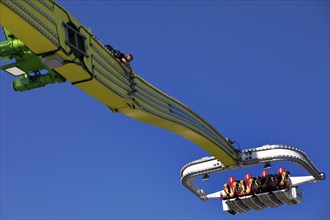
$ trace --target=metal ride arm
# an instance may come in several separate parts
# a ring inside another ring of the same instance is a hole
[[[87,29],[67,11],[55,1],[37,0],[0,0],[1,25],[7,29],[18,40],[23,43],[22,48],[36,59],[23,59],[29,63],[39,63],[40,65],[37,69],[46,69],[67,80],[82,90],[106,105],[115,113],[121,113],[133,118],[171,131],[191,141],[204,149],[227,165],[237,164],[237,150],[217,131],[209,124],[185,105],[156,88],[134,72],[131,68],[127,67],[114,57],[106,47]],[[24,86],[22,90],[26,90],[41,87],[45,83],[36,83],[34,76],[24,75],[21,82]],[[21,71],[22,64],[19,60],[11,66]],[[35,69],[28,68],[20,72],[26,73],[35,72]],[[0,47],[0,56],[7,57],[8,53],[2,53]],[[41,81],[49,84],[52,80]],[[1,68],[9,72],[7,66]],[[18,60],[21,56],[14,56]]]
[[[261,147],[243,150],[239,152],[239,164],[227,166],[214,157],[206,157],[192,162],[184,166],[181,170],[181,183],[198,197],[204,201],[213,198],[220,198],[220,192],[208,194],[193,181],[197,177],[212,173],[229,171],[230,170],[252,166],[270,162],[286,161],[296,163],[310,173],[311,177],[303,177],[294,179],[293,186],[308,181],[319,181],[325,179],[325,174],[319,171],[303,151],[293,147],[281,145],[265,145]]]
[[[0,44],[0,56],[4,62],[14,58],[15,62],[4,65],[1,69],[17,77],[13,85],[15,90],[24,91],[45,86],[50,83],[68,81],[104,104],[115,113],[121,113],[133,118],[171,131],[187,139],[201,147],[213,156],[195,161],[183,167],[181,171],[181,183],[203,200],[207,200],[211,198],[219,198],[220,192],[207,194],[194,182],[194,178],[198,176],[216,172],[222,172],[269,162],[280,161],[287,161],[296,163],[308,171],[312,176],[292,179],[293,183],[297,184],[307,181],[316,181],[325,179],[324,173],[319,172],[303,151],[291,147],[276,145],[266,145],[262,147],[239,151],[214,128],[189,108],[177,100],[161,91],[136,74],[130,66],[126,66],[117,59],[111,53],[90,30],[85,27],[67,11],[54,0],[0,0],[1,25],[5,31],[6,41]],[[237,207],[232,206],[227,209],[234,212],[245,212],[244,206],[237,205]],[[278,195],[285,203],[290,203],[284,192]],[[47,70],[48,74],[40,74],[40,70]],[[264,202],[271,206],[277,206],[272,202]]]

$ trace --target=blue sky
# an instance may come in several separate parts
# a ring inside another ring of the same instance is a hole
[[[223,135],[239,142],[242,148],[258,147],[264,144],[288,144],[299,148],[305,152],[319,169],[329,175],[329,1],[90,1],[78,1],[61,0],[60,3],[86,26],[104,43],[134,54],[133,67],[137,73],[157,87],[186,104],[210,123]],[[1,71],[1,219],[325,219],[329,219],[329,181],[305,184],[300,187],[304,192],[304,200],[302,204],[232,216],[223,212],[220,200],[201,201],[181,185],[179,172],[182,166],[191,161],[209,155],[203,149],[177,135],[162,129],[139,122],[120,114],[114,114],[105,106],[69,83],[54,85],[24,93],[14,92],[11,87],[12,77]],[[247,171],[259,176],[263,167],[254,167],[212,176],[205,186],[208,192],[220,190],[230,175],[234,175],[240,180]],[[285,166],[293,176],[308,174],[292,163],[274,164],[270,172],[275,172],[279,166]]]

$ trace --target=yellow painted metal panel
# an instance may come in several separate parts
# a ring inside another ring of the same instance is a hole
[[[114,111],[116,109],[124,109],[129,108],[129,107],[126,100],[121,98],[116,94],[103,85],[99,82],[97,80],[93,79],[93,80],[77,84],[76,86],[96,99],[103,103],[109,107]]]
[[[143,122],[149,124],[160,127],[178,134],[183,137],[201,147],[215,157],[220,160],[223,164],[228,165],[232,165],[238,162],[231,156],[227,154],[229,153],[224,152],[221,148],[210,141],[206,139],[201,137],[200,135],[193,131],[185,127],[178,124],[172,123],[154,115],[149,113],[142,110],[138,110],[132,111],[126,107],[120,111],[128,116]],[[235,155],[235,153],[232,154]]]
[[[30,48],[33,48],[33,52],[37,54],[43,53],[55,50],[57,49],[57,45],[52,42],[44,35],[32,25],[26,22],[24,18],[16,12],[12,10],[9,6],[4,4],[1,1],[0,8],[0,13],[1,15],[0,24],[7,28],[7,29],[19,39],[24,42],[25,45]],[[24,12],[11,1],[6,1],[11,7],[15,7],[16,10],[24,15]],[[30,16],[26,15],[28,18]]]
[[[81,81],[84,80],[88,80],[92,78],[92,75],[85,71],[80,65],[73,63],[69,63],[55,69],[55,70],[65,78],[74,83],[75,82]]]
[[[68,12],[54,1],[30,1],[32,0],[20,1],[0,0],[1,24],[10,30],[14,35],[28,46],[36,54],[51,52],[55,50],[57,55],[63,59],[64,64],[54,70],[60,74],[82,90],[109,107],[115,112],[119,112],[133,118],[168,130],[180,135],[198,145],[220,160],[223,164],[228,165],[237,164],[237,153],[233,146],[229,144],[221,134],[194,112],[180,102],[159,90],[133,72],[134,77],[133,82],[138,84],[134,86],[129,78],[132,73],[127,73],[118,61],[113,58],[104,46],[90,31],[86,29]],[[85,37],[85,55],[82,59],[76,57],[66,41],[65,24],[70,23],[75,26],[81,35]],[[133,87],[138,91],[132,94]],[[55,19],[56,24],[52,23]]]

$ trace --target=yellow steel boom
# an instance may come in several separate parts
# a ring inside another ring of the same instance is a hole
[[[209,124],[185,105],[156,88],[112,56],[109,50],[87,29],[67,11],[56,2],[51,0],[0,0],[1,25],[10,31],[15,37],[21,41],[35,54],[45,60],[44,64],[82,90],[106,105],[115,113],[122,113],[137,120],[167,129],[191,141],[204,149],[219,160],[225,165],[237,165],[237,152],[229,142]]]

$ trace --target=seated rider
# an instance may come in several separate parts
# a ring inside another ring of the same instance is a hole
[[[278,176],[275,172],[275,174],[270,174],[270,179],[269,186],[271,191],[275,191],[278,190]]]
[[[225,193],[223,194],[224,193],[220,193],[220,195],[223,200],[228,199],[229,196],[228,196],[230,192],[229,184],[227,183],[225,183],[223,187],[223,189]]]
[[[262,192],[268,192],[270,189],[269,183],[270,181],[270,175],[269,175],[267,170],[263,170],[262,172],[261,183],[261,188]]]
[[[229,180],[229,185],[228,183],[224,184],[224,190],[225,194],[221,194],[222,199],[232,198],[236,196],[237,181],[236,183],[235,178],[236,177],[231,177],[227,180]]]
[[[238,186],[237,189],[237,196],[240,197],[245,195],[246,185],[244,181],[245,180],[241,180],[237,181]]]
[[[278,185],[279,189],[283,189],[288,187],[288,182],[289,172],[287,171],[282,167],[280,168],[278,168]]]
[[[252,186],[254,193],[260,193],[261,191],[261,177],[259,176],[257,176],[253,178],[253,184]]]
[[[245,195],[249,195],[253,193],[252,188],[253,188],[254,180],[252,177],[253,176],[249,173],[245,175],[245,185],[246,187],[244,193]]]

